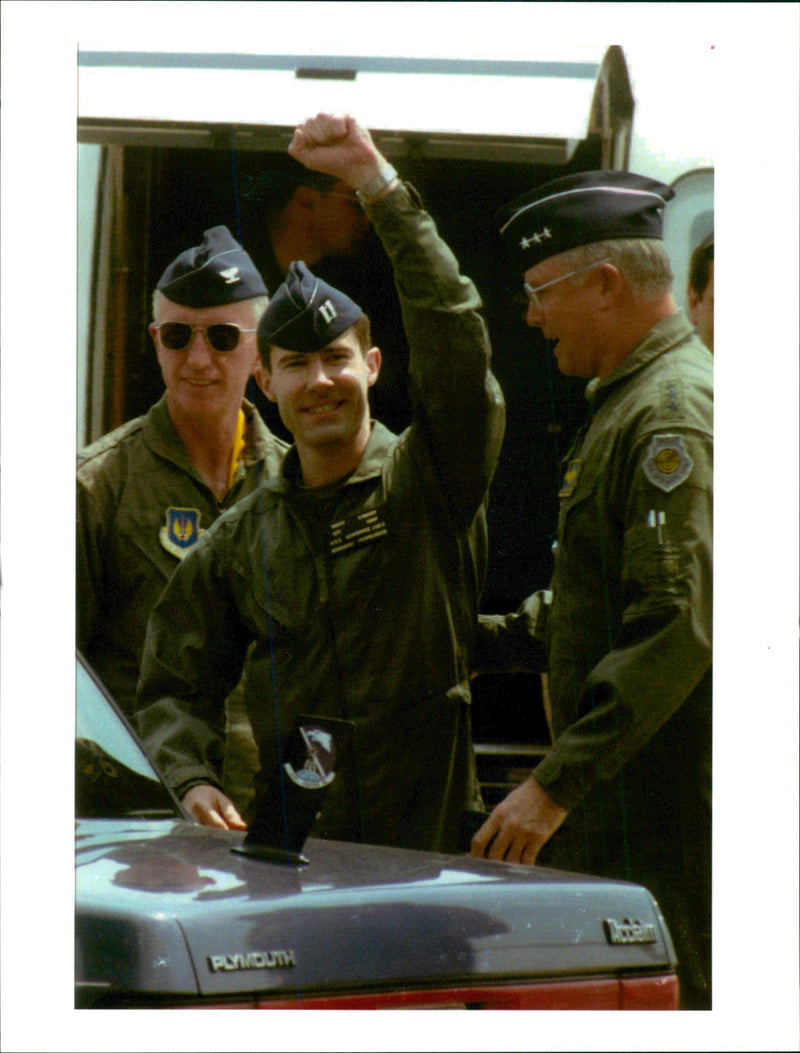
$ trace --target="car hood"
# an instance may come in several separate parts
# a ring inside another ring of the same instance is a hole
[[[309,839],[305,848],[309,865],[291,866],[255,860],[231,850],[242,844],[241,833],[211,830],[185,821],[94,820],[77,823],[76,975],[79,986],[176,995],[224,996],[255,991],[286,995],[370,987],[596,975],[619,975],[673,968],[674,952],[657,906],[647,890],[632,884],[457,856]]]

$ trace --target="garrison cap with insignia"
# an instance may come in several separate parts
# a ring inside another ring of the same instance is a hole
[[[304,262],[292,262],[283,284],[277,290],[259,323],[257,336],[259,352],[263,358],[268,355],[270,346],[275,345],[291,351],[313,353],[327,346],[358,320],[362,313],[362,309],[343,293],[314,276]]]
[[[218,226],[205,231],[201,244],[183,252],[166,268],[156,287],[170,301],[190,308],[200,308],[221,306],[267,294],[266,285],[246,251],[235,240],[226,226]]]
[[[663,207],[675,194],[671,188],[655,180],[631,173],[616,171],[595,171],[575,174],[552,181],[510,202],[497,213],[495,219],[516,268],[523,273],[549,257],[589,243],[613,239],[638,238],[662,239]]]

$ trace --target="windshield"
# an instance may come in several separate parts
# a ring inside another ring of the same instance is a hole
[[[180,815],[173,799],[144,753],[130,729],[106,697],[84,665],[79,661],[77,666],[76,757],[76,818],[100,818],[174,816]]]

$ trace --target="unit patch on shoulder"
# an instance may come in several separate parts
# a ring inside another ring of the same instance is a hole
[[[159,531],[159,540],[164,548],[179,559],[183,559],[187,553],[205,532],[199,525],[201,511],[196,509],[168,507],[166,511],[166,525],[161,527]]]
[[[665,492],[673,491],[690,476],[694,463],[685,445],[682,437],[673,435],[656,435],[652,439],[642,466],[647,479],[655,486]]]

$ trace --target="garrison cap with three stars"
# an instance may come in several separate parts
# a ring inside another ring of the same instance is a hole
[[[264,359],[273,345],[296,352],[313,353],[327,346],[358,320],[362,313],[361,308],[346,295],[315,276],[303,262],[292,262],[284,283],[277,290],[259,323],[257,336],[259,352]]]
[[[513,200],[497,213],[495,219],[516,268],[522,273],[549,257],[583,245],[604,240],[634,238],[662,239],[663,211],[665,205],[675,194],[671,188],[655,180],[631,173],[616,171],[591,171],[559,178]]]
[[[221,306],[267,294],[266,286],[247,252],[235,241],[227,227],[221,225],[205,231],[201,245],[183,251],[166,269],[157,283],[157,289],[169,300],[186,307],[200,308]]]

